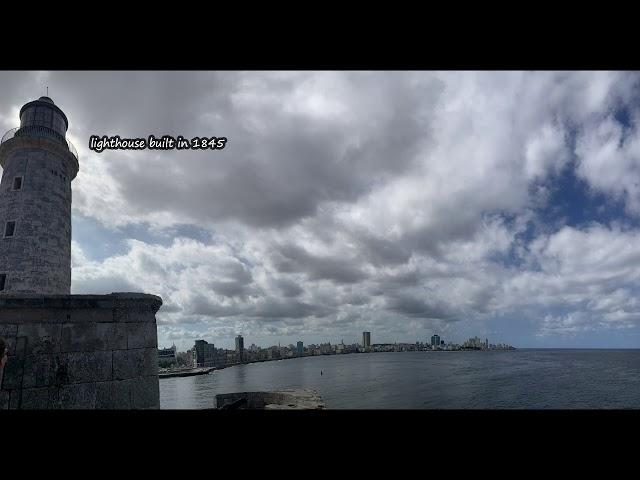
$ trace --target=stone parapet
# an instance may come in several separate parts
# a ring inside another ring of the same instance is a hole
[[[156,314],[162,303],[161,298],[153,295],[134,293],[114,293],[107,295],[8,295],[0,297],[0,336],[6,339],[9,350],[9,356],[0,387],[0,409],[56,409],[77,408],[138,409],[159,408]]]

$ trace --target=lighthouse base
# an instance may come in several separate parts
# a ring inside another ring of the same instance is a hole
[[[7,341],[9,357],[4,372],[0,372],[0,409],[159,409],[159,400],[156,313],[162,304],[162,298],[153,295],[136,293],[114,293],[106,295],[0,295],[0,336]]]

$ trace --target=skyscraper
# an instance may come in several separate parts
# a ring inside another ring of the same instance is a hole
[[[439,335],[434,334],[431,338],[431,342],[432,348],[436,348],[440,347],[441,343],[441,339],[440,339]]]
[[[244,348],[243,337],[239,334],[235,339],[236,353],[240,362],[244,361]]]
[[[370,348],[371,345],[370,332],[363,332],[363,347],[366,349]]]
[[[302,341],[298,341],[297,344],[297,351],[298,355],[303,355],[304,353],[304,346]]]

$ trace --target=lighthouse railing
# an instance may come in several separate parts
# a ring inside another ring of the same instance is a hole
[[[15,134],[20,127],[16,127],[16,128],[11,129],[5,133],[0,141],[0,144],[4,143],[5,141],[9,140],[15,136]]]
[[[77,160],[79,160],[79,157],[77,151],[75,147],[71,142],[71,141],[67,139],[66,141],[68,146],[69,150],[76,159]]]
[[[5,133],[0,141],[0,145],[5,142],[15,137],[17,132],[22,128],[26,132],[41,133],[39,134],[45,133],[45,136],[51,136],[55,138],[60,138],[64,140],[68,146],[69,150],[76,159],[76,160],[80,160],[75,146],[71,142],[52,129],[42,126],[29,126],[25,127],[17,127],[10,130]]]

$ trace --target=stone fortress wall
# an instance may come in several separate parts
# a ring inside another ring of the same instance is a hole
[[[159,409],[159,395],[156,322],[155,314],[163,302],[158,296],[135,293],[113,293],[109,295],[62,295],[56,296],[20,295],[0,296],[0,335],[7,340],[10,355],[0,386],[0,409],[67,409],[74,408],[117,409]]]

